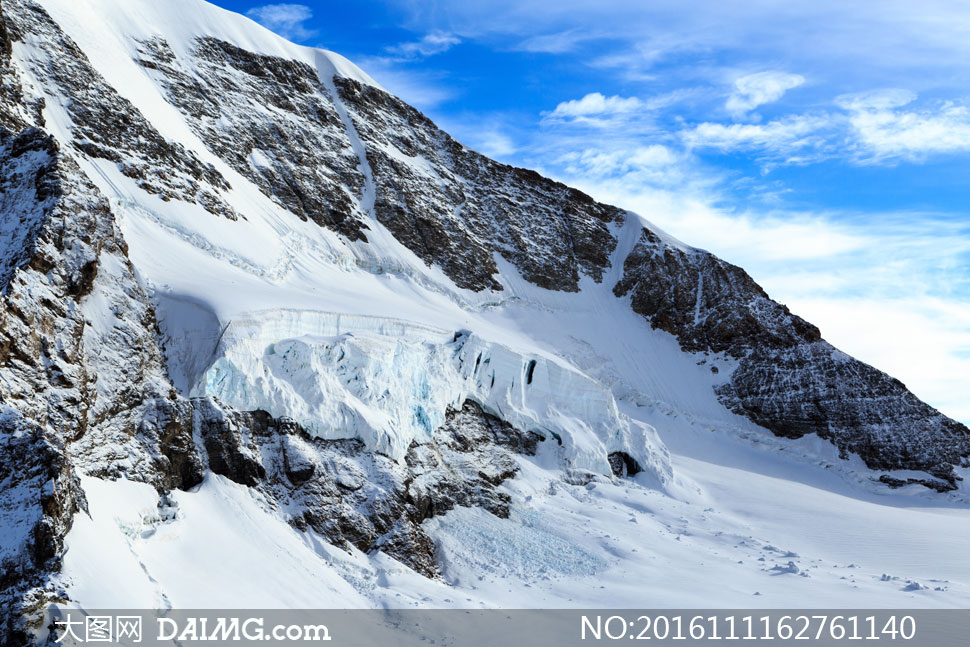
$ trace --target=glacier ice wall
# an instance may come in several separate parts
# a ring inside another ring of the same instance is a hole
[[[459,409],[467,399],[524,431],[533,431],[553,442],[565,467],[611,474],[608,455],[623,451],[664,484],[672,477],[668,455],[654,428],[621,414],[609,389],[562,361],[540,354],[531,356],[467,331],[448,331],[396,319],[298,310],[273,310],[230,322],[223,334],[214,361],[191,390],[194,396],[213,396],[239,409],[264,409],[273,415],[293,418],[313,434],[323,438],[359,438],[371,449],[401,461],[412,442],[429,442],[450,408]]]

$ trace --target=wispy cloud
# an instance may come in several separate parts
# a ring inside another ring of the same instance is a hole
[[[553,4],[545,0],[496,0],[484,4],[462,0],[438,0],[429,3],[410,0],[390,0],[401,10],[410,29],[447,29],[470,39],[508,39],[512,44],[578,30],[608,36],[611,42],[601,53],[602,60],[628,53],[626,68],[640,74],[653,63],[682,51],[716,54],[718,59],[770,61],[801,72],[835,68],[846,78],[874,80],[904,77],[922,82],[955,81],[954,70],[966,70],[970,60],[970,42],[966,37],[970,17],[961,5],[950,0],[926,0],[916,5],[910,0],[884,0],[876,11],[867,3],[847,3],[842,0],[779,3],[774,0],[753,0],[743,3],[726,3],[720,0],[697,0],[690,11],[683,11],[683,0],[653,0],[649,2],[609,0],[593,3],[582,0],[562,0]],[[552,37],[548,41],[561,46],[569,40]],[[927,63],[932,63],[932,78],[927,78]]]
[[[542,34],[531,36],[519,42],[513,48],[522,51],[555,54],[562,54],[572,51],[581,43],[594,38],[592,34],[580,29],[570,29],[561,32]]]
[[[910,104],[917,99],[917,94],[910,90],[899,88],[889,88],[885,89],[872,90],[841,95],[835,98],[834,103],[838,106],[850,112],[861,112],[873,110],[880,111],[890,110]]]
[[[934,154],[944,154],[970,151],[970,110],[966,104],[947,100],[921,109],[900,109],[911,105],[918,97],[908,90],[895,89],[857,95],[845,95],[837,99],[837,103],[850,113],[849,121],[859,150],[858,160],[864,163],[884,163],[902,160],[921,161]]]
[[[297,42],[302,42],[317,36],[317,31],[306,26],[307,21],[311,20],[313,16],[312,10],[309,6],[298,4],[272,4],[252,8],[247,11],[246,15],[272,31],[289,40]]]
[[[806,81],[802,75],[771,71],[765,71],[740,77],[734,81],[734,91],[728,99],[725,108],[734,115],[743,115],[761,105],[778,101],[788,90],[798,87]]]
[[[771,121],[764,124],[726,124],[711,122],[704,122],[683,131],[682,138],[689,148],[713,148],[724,152],[747,151],[768,152],[789,157],[807,149],[817,150],[823,146],[824,140],[821,132],[831,125],[830,118],[823,116],[795,116]]]
[[[495,159],[502,160],[514,154],[518,149],[514,141],[510,136],[495,129],[490,129],[480,134],[477,138],[477,143],[475,147],[478,151],[487,156]]]
[[[922,162],[934,155],[970,152],[970,102],[940,101],[914,107],[917,95],[909,91],[897,90],[841,95],[835,99],[830,110],[790,114],[762,123],[707,121],[692,124],[665,110],[692,93],[683,89],[666,95],[645,99],[593,92],[578,99],[561,102],[551,111],[543,113],[542,122],[547,125],[582,126],[638,138],[641,146],[656,143],[668,144],[672,137],[678,139],[687,151],[716,151],[724,154],[749,153],[767,169],[782,164],[804,165],[833,160],[855,165],[894,165],[901,161]],[[758,84],[759,90],[748,92],[745,107],[759,105],[784,92],[781,88],[795,82],[790,80],[780,84]],[[665,119],[665,129],[655,125]]]
[[[608,51],[589,60],[588,65],[593,68],[605,70],[628,82],[644,82],[656,80],[661,72],[660,68],[664,60],[694,50],[697,44],[689,40],[680,39],[670,35],[660,35],[650,39],[631,42],[618,49]]]
[[[436,31],[427,34],[419,40],[387,47],[386,51],[393,55],[406,60],[413,60],[427,57],[445,52],[461,42],[460,38],[451,33]]]
[[[399,59],[385,56],[374,56],[370,57],[357,57],[355,62],[386,89],[403,100],[423,110],[434,108],[458,96],[454,87],[443,81],[444,74],[430,69],[411,69]]]
[[[609,178],[615,181],[634,183],[639,185],[668,186],[681,183],[685,178],[685,170],[682,156],[665,146],[657,144],[645,146],[612,146],[600,148],[589,148],[579,151],[565,153],[554,161],[562,172],[573,178],[580,177],[605,179]]]
[[[542,125],[586,126],[600,129],[621,129],[631,136],[635,124],[646,125],[652,124],[663,109],[669,108],[691,96],[693,92],[689,89],[683,89],[643,98],[635,97],[624,97],[617,95],[607,96],[599,92],[588,93],[581,98],[560,102],[553,110],[542,113]]]

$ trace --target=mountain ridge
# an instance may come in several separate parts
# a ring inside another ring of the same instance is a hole
[[[743,270],[702,251],[675,243],[636,216],[530,171],[497,163],[463,147],[417,111],[331,56],[267,41],[262,54],[214,36],[145,37],[146,26],[115,35],[130,54],[114,73],[119,78],[138,73],[164,101],[147,112],[179,117],[152,122],[141,103],[119,92],[56,18],[84,11],[57,1],[0,0],[0,159],[4,219],[0,315],[0,489],[10,526],[23,530],[0,556],[8,635],[24,638],[21,613],[33,621],[44,603],[70,597],[56,577],[74,516],[87,509],[82,476],[148,483],[161,494],[198,488],[210,473],[262,493],[295,526],[364,552],[382,550],[426,576],[441,577],[433,541],[421,524],[459,506],[483,508],[499,518],[509,515],[508,481],[523,469],[520,457],[553,454],[567,484],[585,487],[600,478],[638,478],[674,492],[680,488],[657,429],[666,419],[634,420],[619,403],[623,389],[651,392],[660,404],[680,367],[648,366],[651,379],[635,384],[617,367],[619,386],[589,377],[533,322],[505,338],[498,333],[535,302],[537,323],[598,304],[607,317],[636,313],[642,323],[675,339],[709,416],[721,415],[728,429],[742,418],[786,439],[815,435],[833,444],[844,459],[856,454],[889,487],[918,483],[939,492],[957,491],[970,449],[970,430],[919,401],[899,381],[832,348],[816,328],[771,299]],[[596,345],[604,331],[576,326],[560,338]],[[644,337],[643,357],[672,358],[664,340]],[[322,412],[342,423],[333,432],[315,432],[307,423]],[[257,317],[297,306],[314,316]],[[351,321],[353,308],[378,312],[373,321]],[[279,249],[282,269],[266,260],[265,248]],[[193,383],[175,387],[173,365]],[[104,12],[109,0],[90,0],[86,5]]]

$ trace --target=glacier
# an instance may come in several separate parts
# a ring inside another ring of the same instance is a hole
[[[212,396],[238,409],[264,409],[273,415],[293,418],[313,434],[323,438],[359,438],[372,450],[401,460],[412,443],[430,442],[434,430],[443,425],[447,409],[461,409],[467,399],[520,429],[553,439],[562,447],[563,466],[610,475],[609,454],[622,451],[663,484],[672,478],[667,453],[654,428],[621,414],[610,390],[562,361],[540,355],[531,356],[483,339],[468,330],[449,332],[398,320],[309,311],[278,310],[231,321],[223,332],[215,361],[191,390],[194,397]]]

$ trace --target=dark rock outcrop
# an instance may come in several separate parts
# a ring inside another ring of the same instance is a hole
[[[0,127],[14,133],[19,132],[28,127],[29,121],[24,114],[27,108],[23,89],[18,70],[11,64],[12,48],[16,34],[12,33],[5,16],[3,4],[0,2]]]
[[[70,37],[66,35],[41,6],[28,0],[6,0],[6,22],[20,38],[33,37],[44,42],[44,59],[31,61],[33,74],[50,90],[62,97],[73,122],[73,147],[89,156],[114,162],[121,173],[136,180],[140,188],[165,200],[179,200],[198,204],[212,213],[234,219],[238,216],[218,193],[229,189],[228,183],[211,164],[204,163],[183,146],[166,140],[129,101],[118,94],[104,79]]]
[[[0,64],[8,65],[12,51],[12,43],[6,24],[6,22],[2,14],[2,2],[0,2]]]
[[[608,457],[611,469],[615,476],[620,477],[633,476],[643,471],[642,467],[635,459],[625,452],[612,452]]]
[[[801,343],[811,343],[822,339],[818,329],[790,312],[786,306],[772,301],[745,271],[706,252],[665,243],[656,233],[643,228],[640,240],[624,261],[623,276],[613,291],[619,297],[630,295],[632,309],[650,320],[653,326],[676,335],[686,351],[724,353],[737,358],[744,357],[751,349],[772,349],[789,348]]]
[[[291,523],[300,530],[312,529],[336,545],[351,545],[362,551],[381,550],[430,578],[438,575],[433,542],[420,527],[423,521],[459,506],[481,507],[502,518],[509,515],[509,497],[495,489],[518,472],[514,453],[535,454],[538,435],[519,431],[468,401],[460,411],[451,410],[430,444],[411,444],[403,465],[367,450],[358,440],[323,440],[311,437],[294,421],[274,418],[264,412],[234,412],[206,399],[194,400],[197,429],[207,451],[210,469],[234,481],[261,489],[269,499],[291,515]]]
[[[1,206],[0,327],[0,524],[17,531],[0,548],[0,642],[14,645],[44,604],[62,595],[48,586],[49,575],[58,569],[62,543],[75,513],[85,507],[78,473],[113,478],[123,476],[153,484],[159,490],[191,486],[202,479],[202,466],[193,447],[188,402],[178,397],[165,376],[163,358],[158,346],[153,309],[135,277],[109,205],[52,137],[32,126],[16,136],[0,127]],[[85,304],[93,294],[111,307],[111,312],[89,312]]]
[[[928,487],[939,490],[955,489],[958,479],[953,467],[966,465],[970,453],[970,429],[948,418],[917,398],[899,381],[872,367],[848,356],[822,341],[785,349],[753,351],[742,361],[729,382],[717,389],[720,399],[732,410],[784,437],[795,438],[814,433],[833,442],[844,458],[850,453],[859,455],[869,468],[876,470],[914,470],[926,472],[934,478],[917,479]]]
[[[625,262],[623,279],[613,288],[617,296],[629,296],[632,308],[651,322],[652,326],[675,335],[685,351],[721,353],[740,362],[728,381],[716,388],[720,400],[730,409],[783,437],[796,438],[813,433],[834,443],[844,457],[851,453],[859,455],[872,470],[923,470],[933,477],[919,481],[936,490],[956,488],[955,466],[965,465],[970,454],[970,431],[918,399],[898,380],[841,352],[823,340],[818,329],[775,302],[743,270],[702,251],[671,244],[646,229]]]
[[[600,281],[616,243],[609,226],[622,220],[623,211],[595,202],[585,194],[526,170],[499,164],[461,146],[419,112],[384,91],[346,79],[334,78],[336,95],[319,77],[318,71],[302,63],[251,53],[214,38],[199,39],[191,65],[203,67],[204,75],[190,74],[187,62],[180,62],[165,42],[158,39],[141,43],[139,63],[156,75],[175,105],[208,148],[253,182],[269,197],[304,219],[309,218],[354,240],[365,240],[369,213],[361,213],[358,201],[405,246],[429,264],[437,264],[461,288],[502,290],[493,254],[498,253],[514,264],[528,281],[551,289],[577,291],[581,274]],[[362,160],[354,145],[367,151]]]
[[[166,42],[158,38],[141,43],[138,62],[158,78],[172,103],[187,116],[189,124],[208,148],[258,187],[270,198],[304,220],[308,219],[339,232],[351,240],[366,240],[364,219],[354,200],[364,189],[364,177],[334,105],[315,70],[304,63],[254,54],[212,37],[199,40],[194,57],[205,73],[195,75],[182,66]]]
[[[0,604],[4,610],[0,612],[0,643],[7,645],[28,645],[27,631],[48,603],[61,598],[61,593],[47,585],[48,574],[59,569],[64,539],[71,526],[75,513],[86,509],[86,503],[75,470],[66,457],[63,443],[29,421],[25,421],[6,408],[0,410],[0,518],[6,537],[20,539],[17,546],[3,546],[0,552]]]
[[[533,171],[500,164],[462,146],[415,109],[382,90],[352,80],[336,78],[335,84],[366,150],[376,192],[375,216],[408,248],[429,264],[438,264],[458,286],[474,290],[501,289],[493,276],[498,271],[492,254],[504,256],[530,282],[552,290],[577,291],[583,274],[599,282],[617,244],[609,225],[623,222],[624,211],[596,202],[582,192],[545,178]]]

